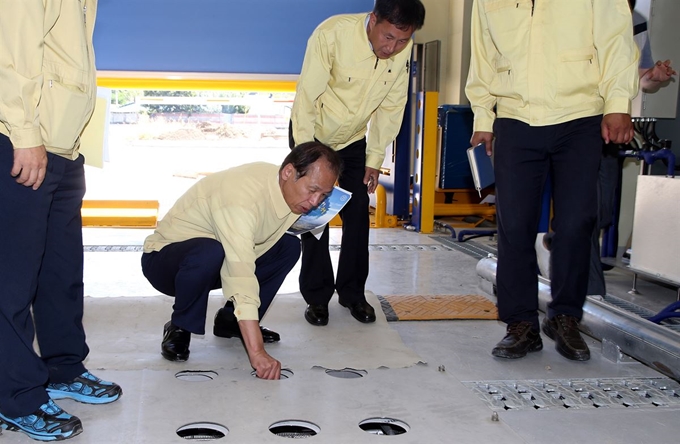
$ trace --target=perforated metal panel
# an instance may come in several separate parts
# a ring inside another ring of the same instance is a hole
[[[639,408],[659,408],[680,405],[680,383],[668,378],[643,378],[621,379],[605,378],[607,379],[572,379],[505,381],[476,381],[463,383],[495,410],[535,410],[558,409]]]

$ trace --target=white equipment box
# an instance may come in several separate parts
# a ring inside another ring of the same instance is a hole
[[[638,176],[636,191],[630,267],[633,271],[638,270],[674,284],[680,285],[680,178],[670,178],[663,176]]]

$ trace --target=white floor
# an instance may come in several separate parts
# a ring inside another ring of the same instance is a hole
[[[309,421],[317,427],[317,435],[307,438],[308,442],[354,444],[392,441],[403,443],[601,443],[678,442],[680,403],[623,405],[612,402],[597,409],[585,403],[567,408],[556,403],[543,408],[523,408],[520,395],[516,409],[506,409],[493,404],[493,387],[546,387],[554,385],[565,391],[577,385],[602,381],[616,388],[629,381],[664,381],[666,377],[632,359],[617,364],[602,357],[599,341],[587,338],[593,355],[589,363],[570,362],[559,355],[548,338],[544,338],[545,349],[518,361],[493,358],[489,351],[504,334],[504,325],[495,321],[458,321],[386,322],[378,309],[379,321],[372,326],[358,324],[333,299],[329,327],[310,327],[303,319],[304,304],[296,298],[298,269],[294,269],[282,288],[281,303],[276,302],[262,323],[281,332],[282,343],[268,346],[269,353],[280,358],[293,373],[282,381],[262,381],[252,377],[241,342],[212,337],[210,317],[223,301],[218,292],[211,298],[205,336],[193,336],[191,358],[185,363],[169,363],[159,353],[163,322],[169,318],[172,299],[158,294],[142,277],[139,264],[140,252],[129,246],[140,246],[149,230],[85,229],[85,245],[120,246],[109,251],[86,251],[85,256],[86,325],[91,351],[86,364],[93,373],[122,385],[125,395],[112,405],[92,406],[61,400],[60,405],[83,420],[84,432],[69,442],[78,443],[178,443],[186,441],[175,432],[184,425],[205,422],[219,424],[229,432],[215,443],[285,443],[287,438],[270,433],[269,426],[281,420]],[[443,246],[436,238],[400,229],[371,230],[371,270],[366,289],[374,295],[423,294],[442,295],[483,294],[475,268],[477,259]],[[637,281],[641,294],[633,302],[656,310],[675,301],[676,291],[647,281]],[[409,430],[400,436],[380,437],[362,430],[358,423],[371,418],[390,418]],[[609,293],[625,298],[632,282],[631,275],[619,270],[608,272]],[[363,369],[364,378],[347,379],[329,376],[322,367]],[[21,434],[5,431],[0,436],[0,444],[34,442]],[[186,370],[210,372],[211,379],[195,381],[196,375],[186,380],[175,378],[176,373]],[[331,244],[339,244],[339,229],[332,229]],[[332,248],[331,257],[337,262],[338,248]],[[664,392],[680,397],[680,390]]]

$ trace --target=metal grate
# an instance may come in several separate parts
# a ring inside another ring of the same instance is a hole
[[[86,245],[82,248],[84,252],[143,252],[143,245]]]
[[[478,259],[486,258],[490,254],[497,256],[497,249],[492,246],[470,240],[465,242],[457,242],[454,238],[443,236],[431,236],[431,238],[441,242],[443,246],[448,247],[453,250],[459,251]]]
[[[391,245],[373,244],[369,246],[369,251],[451,251],[454,249],[446,245],[428,244],[407,244]],[[143,252],[143,245],[87,245],[83,247],[84,252]],[[339,243],[334,245],[329,245],[329,251],[340,251],[340,247]]]
[[[453,249],[445,245],[429,244],[403,244],[393,245],[371,244],[369,247],[369,251],[414,251],[418,252],[423,251],[452,251]],[[333,245],[329,245],[329,251],[340,251],[340,245],[337,244]]]
[[[657,314],[657,313],[645,308],[632,303],[623,299],[611,295],[607,295],[602,299],[607,303],[627,311],[643,318],[647,319]],[[677,332],[680,332],[680,319],[675,318],[671,318],[662,321],[659,325],[661,325]]]
[[[462,382],[474,392],[494,410],[534,410],[624,408],[642,408],[675,407],[680,406],[680,383],[668,378],[609,378],[605,379],[566,379],[510,381],[478,381]]]

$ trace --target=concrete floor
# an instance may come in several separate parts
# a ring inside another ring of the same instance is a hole
[[[288,380],[262,381],[252,377],[242,348],[236,339],[227,344],[209,334],[192,340],[192,359],[181,364],[164,361],[159,352],[163,319],[169,317],[170,298],[160,296],[141,276],[138,248],[150,230],[85,229],[86,259],[85,277],[86,309],[98,314],[85,320],[92,351],[86,363],[91,371],[103,378],[116,381],[125,389],[122,399],[108,406],[91,406],[61,400],[62,407],[82,419],[85,431],[70,443],[178,443],[186,441],[175,432],[185,424],[205,422],[221,424],[229,433],[215,443],[284,443],[287,438],[274,435],[267,429],[279,420],[309,421],[318,427],[318,435],[307,438],[309,442],[355,444],[391,441],[403,443],[584,443],[677,442],[680,413],[680,390],[668,390],[670,402],[658,405],[636,403],[628,407],[614,403],[598,408],[582,405],[523,408],[504,409],[493,404],[478,388],[508,384],[514,387],[604,382],[614,386],[632,381],[666,381],[666,377],[630,358],[615,363],[602,356],[600,342],[588,337],[593,357],[586,363],[567,361],[554,350],[552,341],[544,336],[544,350],[514,361],[493,358],[489,352],[504,335],[504,325],[496,321],[441,321],[376,323],[376,327],[398,332],[394,347],[406,347],[423,361],[406,367],[364,367],[365,377],[352,379],[330,377],[322,368],[287,361],[295,370]],[[444,246],[434,237],[399,229],[371,229],[371,269],[366,289],[378,295],[430,294],[434,295],[483,294],[475,268],[476,258]],[[270,352],[294,359],[294,348],[325,347],[323,331],[306,325],[300,304],[299,316],[293,316],[291,328],[308,328],[309,337],[289,333],[285,325],[278,330],[290,352],[270,346]],[[656,311],[676,300],[676,290],[640,279],[634,302]],[[361,429],[358,423],[371,418],[391,418],[409,431],[393,438],[378,437]],[[617,269],[607,273],[610,294],[628,299],[632,275]],[[352,344],[356,353],[373,353],[371,329],[350,320],[345,328],[355,328],[363,337]],[[174,377],[181,370],[215,371],[210,380],[188,381]],[[35,442],[23,435],[5,431],[0,436],[2,444]],[[282,286],[281,293],[297,293],[297,267]],[[333,299],[330,327],[338,328],[344,314]],[[331,244],[339,244],[339,229],[332,229]],[[216,293],[210,308],[219,307],[223,299]],[[114,298],[106,301],[110,309],[95,311],[102,304],[100,298]],[[335,263],[339,254],[336,246],[331,253]],[[327,354],[340,353],[328,345]],[[107,250],[94,246],[118,246]],[[346,366],[352,367],[351,355]]]

